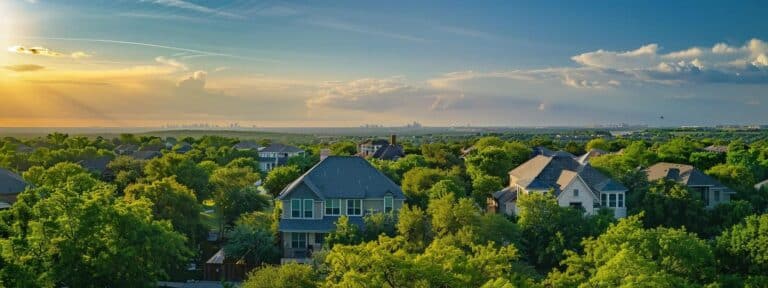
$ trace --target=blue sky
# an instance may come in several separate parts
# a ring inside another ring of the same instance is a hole
[[[584,125],[624,122],[655,125],[708,125],[722,123],[766,123],[768,99],[768,22],[763,15],[768,5],[757,1],[588,1],[387,1],[325,1],[321,2],[148,0],[88,1],[6,0],[0,6],[1,43],[9,48],[0,58],[0,97],[10,104],[0,109],[0,126],[137,126],[202,122],[271,126],[354,126],[366,123],[397,125],[416,120],[428,125],[511,125],[515,126]]]

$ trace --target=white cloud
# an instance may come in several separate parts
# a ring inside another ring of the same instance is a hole
[[[192,75],[184,79],[177,83],[177,86],[181,89],[185,91],[201,91],[205,88],[207,75],[206,71],[195,71]]]
[[[620,86],[620,82],[616,80],[611,79],[606,81],[590,80],[585,79],[580,75],[573,75],[569,73],[564,73],[562,81],[561,81],[564,85],[575,88],[603,89],[611,88],[615,87]]]
[[[159,5],[187,10],[201,13],[232,18],[242,18],[242,16],[235,14],[214,9],[193,3],[185,1],[179,0],[141,0],[141,2],[148,2]]]
[[[383,79],[367,78],[344,82],[327,82],[321,85],[316,96],[309,99],[305,102],[309,109],[322,107],[339,108],[366,111],[377,111],[386,110],[411,104],[408,102],[424,95],[425,91],[406,83],[402,77],[392,77]]]
[[[170,66],[184,71],[188,70],[188,68],[186,64],[174,59],[168,58],[161,56],[159,56],[155,58],[156,62]]]
[[[713,82],[736,83],[763,83],[768,82],[768,72],[765,68],[768,64],[768,43],[758,39],[752,39],[740,47],[733,47],[723,43],[717,43],[710,48],[694,47],[665,54],[659,53],[658,45],[654,44],[646,45],[632,51],[622,52],[599,50],[578,55],[571,57],[575,62],[583,66],[592,67],[625,75],[629,80],[640,81],[649,81],[661,83],[674,83],[697,82],[702,83]]]
[[[52,50],[47,48],[38,46],[34,47],[28,47],[20,45],[17,45],[6,48],[11,53],[43,56],[52,57],[66,57],[75,59],[86,58],[92,56],[89,54],[81,51],[77,51],[69,54]]]

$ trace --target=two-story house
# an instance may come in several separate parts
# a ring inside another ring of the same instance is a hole
[[[536,156],[509,172],[510,182],[508,187],[493,194],[488,203],[489,210],[502,212],[508,215],[513,215],[517,213],[516,203],[518,196],[533,193],[543,193],[553,190],[560,207],[577,207],[584,210],[586,214],[593,214],[603,207],[610,208],[614,213],[614,217],[619,218],[626,217],[626,195],[627,189],[623,185],[608,177],[586,163],[581,163],[574,158],[572,154],[565,152],[555,152],[548,156],[542,155]]]
[[[363,228],[363,216],[369,213],[382,212],[397,212],[403,205],[405,197],[400,187],[379,171],[363,158],[352,156],[328,156],[285,188],[277,198],[282,204],[282,214],[279,223],[279,229],[283,251],[283,262],[291,261],[306,262],[311,256],[312,251],[317,251],[322,248],[326,234],[334,229],[336,221],[343,215],[348,216],[350,222]]]
[[[648,167],[645,171],[650,182],[654,182],[663,179],[671,180],[686,186],[697,194],[702,200],[706,208],[713,208],[719,204],[729,202],[731,195],[735,194],[736,192],[720,183],[720,182],[697,169],[691,165],[680,164],[664,162],[661,162]]]
[[[285,165],[290,157],[304,155],[305,151],[295,146],[279,144],[272,144],[259,150],[259,167],[261,171],[268,172],[279,166]]]
[[[384,160],[397,160],[405,156],[404,149],[399,143],[398,145],[396,135],[391,135],[389,141],[381,139],[372,140],[368,140],[359,144],[358,145],[358,155],[362,157],[369,157]]]

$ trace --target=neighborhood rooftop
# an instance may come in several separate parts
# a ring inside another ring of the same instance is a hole
[[[23,191],[28,184],[23,180],[21,176],[9,170],[0,167],[0,194],[17,194]]]
[[[715,179],[705,174],[691,165],[663,162],[655,164],[646,169],[647,176],[649,181],[656,181],[663,178],[675,181],[688,186],[718,186],[716,187],[725,186]]]
[[[547,156],[539,155],[533,158],[514,169],[509,173],[511,177],[515,178],[518,184],[527,190],[531,189],[536,190],[555,188],[555,194],[559,193],[559,187],[578,175],[582,178],[589,187],[594,191],[602,191],[627,190],[623,185],[607,177],[588,164],[582,164],[575,160],[570,153],[563,153],[557,152],[552,156]]]
[[[353,198],[357,199],[368,198],[381,198],[390,192],[394,198],[404,198],[404,194],[398,185],[393,182],[364,159],[356,156],[329,156],[320,162],[303,175],[297,179],[282,191],[279,197],[281,199],[295,190],[308,189],[322,198]]]

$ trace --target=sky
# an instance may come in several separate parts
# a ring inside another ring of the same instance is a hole
[[[739,124],[768,124],[768,1],[267,1],[225,0],[0,0],[0,49],[0,74],[0,127],[135,127],[202,123],[268,127],[336,127],[375,124],[397,126],[416,121],[429,126],[577,126],[624,123],[657,126]]]

